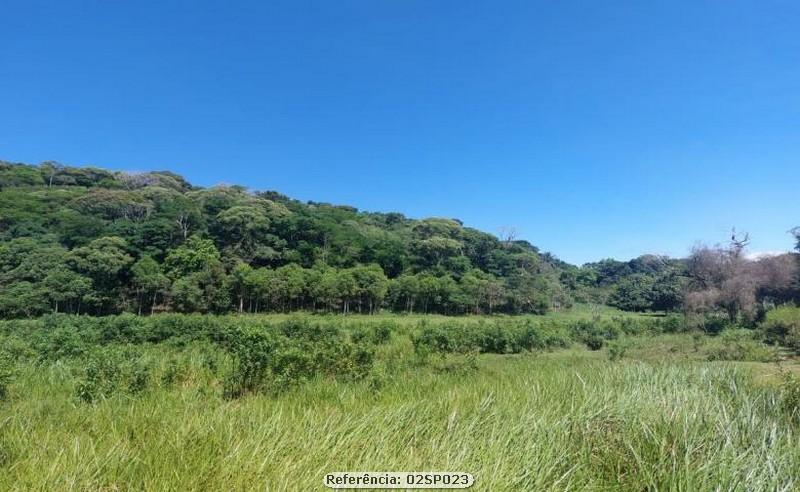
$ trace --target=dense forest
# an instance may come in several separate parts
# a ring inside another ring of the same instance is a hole
[[[210,313],[308,311],[373,313],[382,309],[404,312],[453,314],[486,313],[539,313],[566,308],[574,302],[606,303],[628,311],[719,310],[731,316],[757,317],[761,305],[798,299],[797,254],[750,262],[742,253],[746,240],[734,236],[730,247],[697,248],[687,260],[647,255],[625,262],[608,259],[579,267],[570,265],[509,233],[503,238],[464,226],[460,220],[448,218],[410,219],[399,213],[370,213],[348,206],[294,200],[274,191],[253,191],[241,186],[196,187],[172,172],[119,173],[91,167],[70,167],[51,162],[34,165],[0,162],[0,317],[28,317],[54,312],[101,315],[128,312],[143,314],[166,311]]]

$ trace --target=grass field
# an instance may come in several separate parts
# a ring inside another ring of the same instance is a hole
[[[684,334],[643,334],[625,337],[627,350],[618,360],[609,361],[609,346],[593,352],[576,342],[565,348],[505,354],[446,353],[430,355],[422,364],[408,335],[421,318],[374,317],[369,322],[397,321],[398,329],[389,342],[376,348],[376,361],[365,378],[349,379],[319,375],[279,391],[254,392],[232,399],[222,395],[228,356],[219,356],[219,364],[209,364],[209,344],[199,342],[146,344],[138,354],[153,367],[147,386],[137,393],[117,392],[88,403],[76,397],[86,358],[18,361],[6,401],[0,403],[0,490],[321,490],[323,474],[333,471],[439,470],[471,472],[476,478],[475,490],[798,490],[800,473],[800,425],[787,409],[777,372],[797,370],[794,359],[776,363],[708,361],[720,339]],[[590,309],[554,316],[562,321],[585,318]],[[165,378],[175,357],[182,361],[178,374]]]

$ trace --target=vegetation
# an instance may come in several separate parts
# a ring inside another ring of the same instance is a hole
[[[312,202],[302,203],[272,191],[251,191],[239,186],[194,187],[178,175],[165,171],[129,174],[93,168],[75,168],[49,162],[36,166],[0,162],[0,318],[31,317],[60,312],[97,315],[168,312],[198,313],[311,311],[373,314],[384,309],[405,313],[474,314],[537,314],[569,308],[574,302],[607,304],[628,311],[689,311],[703,315],[723,310],[732,323],[757,321],[766,311],[765,306],[800,300],[796,254],[751,261],[742,254],[748,240],[734,235],[730,247],[698,247],[688,260],[647,255],[625,262],[609,259],[576,268],[505,231],[500,238],[465,226],[457,219],[437,218],[414,220],[397,213],[367,213],[351,207]]]
[[[92,317],[63,314],[0,322],[0,338],[8,356],[5,400],[0,405],[0,489],[248,489],[259,487],[305,490],[319,488],[324,472],[341,469],[452,469],[473,472],[479,490],[665,489],[787,490],[795,488],[800,457],[798,437],[796,364],[753,372],[750,362],[708,362],[721,359],[753,360],[749,351],[732,350],[740,345],[767,351],[754,329],[706,336],[699,350],[682,317],[637,316],[576,310],[551,316],[486,317],[386,316],[358,317],[294,315],[227,316],[174,314]],[[766,384],[755,377],[759,372],[776,374]],[[586,350],[597,338],[604,342],[601,351]]]
[[[351,207],[293,200],[274,192],[251,192],[239,186],[195,187],[170,172],[153,172],[133,175],[92,168],[73,168],[51,163],[33,166],[0,162],[0,286],[0,317],[28,317],[54,312],[101,315],[129,312],[144,314],[166,311],[212,313],[309,311],[373,313],[383,308],[412,313],[539,313],[568,306],[571,301],[558,280],[560,263],[528,243],[511,238],[503,239],[463,226],[458,220],[439,218],[413,220],[396,213],[365,213]]]
[[[609,259],[579,267],[568,264],[505,231],[498,237],[466,227],[456,219],[410,219],[396,213],[366,213],[351,207],[293,200],[275,192],[253,192],[237,186],[195,187],[169,171],[133,175],[50,163],[34,166],[0,162],[0,490],[316,489],[324,473],[336,470],[461,470],[475,474],[478,490],[794,490],[800,465],[800,364],[800,280],[795,253],[750,260],[745,253],[748,237],[733,234],[729,246],[697,247],[686,260],[647,255],[625,262]]]

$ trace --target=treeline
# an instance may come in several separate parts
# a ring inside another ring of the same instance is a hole
[[[475,313],[538,313],[569,306],[572,300],[558,278],[564,264],[524,241],[498,237],[467,227],[454,219],[433,218],[415,221],[396,213],[365,213],[351,207],[293,200],[275,192],[253,192],[238,186],[195,187],[170,171],[129,174],[93,168],[74,168],[50,162],[35,166],[0,162],[0,317],[23,317],[59,312],[101,315],[129,312],[145,314],[163,311],[212,313],[308,310],[371,313],[382,310],[452,314]]]
[[[438,218],[414,220],[397,213],[367,213],[352,207],[294,200],[274,191],[252,191],[240,186],[195,187],[174,173],[163,171],[134,174],[65,166],[50,161],[36,166],[0,162],[0,317],[27,317],[56,312],[102,315],[129,312],[144,314],[167,311],[208,313],[313,311],[369,314],[381,310],[443,314],[538,313],[569,307],[573,302],[607,304],[628,311],[681,311],[703,315],[721,313],[732,322],[759,320],[770,306],[800,300],[797,254],[750,260],[744,252],[748,239],[734,235],[730,245],[698,248],[685,260],[647,254],[626,262],[609,259],[579,267],[567,264],[508,233],[502,238],[467,227],[456,219]]]
[[[688,268],[685,260],[653,255],[644,255],[629,261],[622,261],[607,259],[577,267],[567,267],[560,275],[560,280],[569,290],[576,301],[582,302],[608,304],[626,311],[673,311],[681,308],[684,290],[688,279]]]
[[[676,259],[653,255],[645,255],[626,262],[609,259],[587,264],[580,268],[567,266],[560,275],[560,281],[576,301],[608,304],[626,311],[682,311],[688,314],[725,316],[730,323],[751,323],[762,320],[769,308],[783,304],[800,302],[800,254],[789,253],[753,258],[748,257],[746,250],[750,240],[748,234],[737,234],[734,230],[727,244],[711,246],[702,245],[694,248],[687,259]],[[797,250],[800,251],[800,229],[791,230],[797,241]]]

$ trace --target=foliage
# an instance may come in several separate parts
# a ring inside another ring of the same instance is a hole
[[[9,385],[13,382],[15,374],[15,368],[11,355],[4,350],[0,350],[0,401],[6,399],[9,393]]]
[[[789,306],[784,306],[769,311],[766,315],[766,319],[761,325],[766,340],[771,343],[778,343],[792,349],[797,352],[800,352],[800,308]]]
[[[751,330],[741,329],[731,329],[725,331],[719,338],[714,345],[708,349],[708,360],[772,362],[777,361],[777,354],[774,348],[769,347],[760,342],[757,338],[759,334]]]
[[[781,385],[781,398],[780,402],[782,408],[790,417],[796,421],[800,421],[800,378],[790,372],[785,372],[783,375],[783,379]]]
[[[608,356],[610,361],[616,361],[620,360],[625,357],[626,354],[631,345],[629,340],[625,338],[619,338],[621,339],[612,340],[608,345]]]
[[[571,306],[570,294],[558,281],[562,263],[524,241],[504,240],[465,226],[455,219],[431,218],[416,221],[395,213],[365,213],[351,207],[292,200],[275,192],[251,192],[239,186],[193,187],[177,175],[167,172],[129,174],[43,163],[40,167],[0,162],[0,317],[33,317],[52,312],[101,315],[129,312],[145,314],[167,311],[190,313],[313,311],[374,314],[387,307],[398,311],[451,314],[481,313],[539,313]]]

